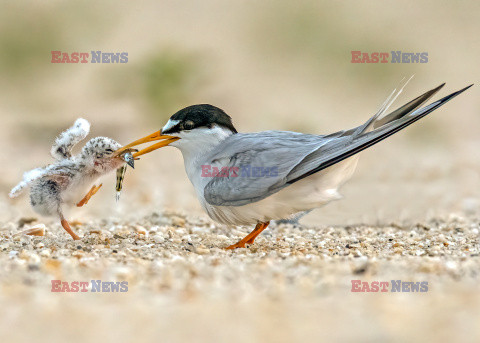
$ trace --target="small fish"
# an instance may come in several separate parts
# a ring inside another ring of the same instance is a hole
[[[123,165],[123,166],[117,169],[116,174],[116,201],[118,202],[120,198],[121,192],[122,190],[124,177],[127,169],[127,165]]]
[[[134,158],[131,152],[126,152],[123,156],[123,160],[131,167],[134,169]]]

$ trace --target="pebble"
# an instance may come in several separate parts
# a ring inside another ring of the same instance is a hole
[[[347,294],[351,279],[388,280],[392,277],[409,281],[432,280],[432,285],[440,288],[439,277],[447,274],[450,281],[453,276],[460,281],[473,282],[480,269],[478,222],[465,220],[453,223],[438,221],[405,226],[384,226],[352,225],[348,229],[340,227],[296,227],[289,225],[274,226],[246,249],[226,250],[222,248],[245,236],[248,231],[246,227],[233,227],[204,223],[178,215],[165,218],[158,217],[155,223],[146,218],[140,218],[136,223],[125,223],[120,220],[115,224],[108,220],[79,225],[78,230],[87,233],[92,228],[98,228],[98,234],[87,235],[79,242],[74,242],[61,230],[49,230],[44,237],[5,234],[0,244],[0,290],[3,280],[24,279],[32,275],[48,281],[55,277],[70,280],[104,279],[108,281],[129,279],[129,289],[148,294],[155,292],[183,296],[187,289],[217,294],[233,294],[281,297],[296,291],[300,285],[311,285],[306,292],[317,297],[336,289]]]
[[[45,236],[46,228],[44,224],[39,224],[29,228],[31,229],[24,230],[15,234],[14,237],[18,236],[18,237],[23,235],[38,236]]]
[[[49,257],[50,255],[50,251],[47,249],[42,250],[39,254],[40,256],[45,257]]]
[[[200,255],[205,255],[210,253],[210,250],[204,247],[200,247],[196,248],[195,252]]]
[[[172,216],[171,219],[172,225],[181,227],[185,226],[186,220],[182,218],[177,216]]]
[[[147,235],[147,231],[144,227],[138,226],[135,229],[135,231],[139,234],[143,235]]]
[[[155,234],[157,235],[155,235],[152,237],[155,243],[162,243],[166,240],[165,239],[162,235]]]
[[[159,227],[157,226],[152,226],[149,230],[150,233],[156,233],[159,229]]]

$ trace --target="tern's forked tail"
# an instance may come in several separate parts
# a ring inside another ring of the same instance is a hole
[[[438,87],[427,92],[385,116],[377,119],[373,123],[373,131],[365,132],[366,130],[357,131],[358,129],[346,131],[352,135],[352,140],[346,146],[343,142],[335,147],[331,147],[325,157],[319,159],[317,167],[310,170],[308,172],[286,182],[291,184],[341,161],[356,154],[388,137],[410,125],[437,109],[446,103],[472,86],[473,84],[466,87],[426,106],[419,109],[418,108],[445,85],[443,84]],[[360,127],[365,127],[370,126],[365,124]]]

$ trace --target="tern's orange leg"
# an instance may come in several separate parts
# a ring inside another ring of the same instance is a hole
[[[81,207],[87,204],[90,199],[102,186],[102,184],[98,185],[100,186],[96,186],[94,185],[81,201],[75,206],[80,207]]]
[[[226,248],[225,249],[229,250],[239,248],[245,248],[246,243],[247,244],[253,244],[257,236],[264,230],[268,227],[269,223],[269,220],[268,222],[262,223],[258,223],[255,228],[254,230],[241,240],[238,242]]]
[[[63,227],[71,236],[74,240],[80,240],[80,237],[74,233],[66,219],[61,219],[61,223]]]

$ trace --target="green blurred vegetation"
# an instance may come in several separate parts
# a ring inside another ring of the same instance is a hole
[[[30,120],[50,134],[50,128],[45,121],[63,115],[56,111],[60,99],[56,98],[56,94],[45,95],[42,90],[43,86],[58,82],[64,84],[85,71],[85,65],[75,64],[51,64],[51,51],[56,50],[67,52],[89,51],[95,49],[105,50],[109,43],[105,41],[109,35],[121,22],[120,18],[113,24],[111,14],[121,9],[103,4],[97,4],[92,1],[59,3],[54,6],[48,3],[40,3],[33,1],[9,2],[3,5],[0,15],[0,86],[6,98],[17,98],[17,102],[27,99],[23,104],[31,114],[19,113],[18,124],[27,127]],[[129,62],[125,64],[102,65],[101,72],[92,74],[90,83],[95,89],[94,94],[98,94],[99,99],[108,99],[108,95],[115,99],[126,98],[138,105],[147,122],[151,120],[157,123],[159,114],[166,120],[172,112],[189,104],[192,94],[198,94],[198,85],[206,80],[201,71],[198,54],[194,55],[166,45],[161,51],[155,51],[140,55],[135,55],[129,50]],[[32,113],[49,113],[48,118],[32,118]],[[88,68],[100,68],[92,65]]]
[[[396,69],[387,64],[351,64],[351,51],[358,50],[365,52],[388,52],[401,49],[405,45],[395,37],[390,35],[384,30],[379,32],[378,27],[371,25],[359,25],[357,18],[361,17],[362,13],[355,13],[359,9],[354,9],[348,3],[332,2],[304,2],[301,7],[296,2],[280,1],[268,4],[263,10],[258,12],[251,28],[254,51],[260,51],[266,55],[283,63],[289,63],[293,68],[295,63],[308,67],[314,76],[325,78],[336,77],[341,73],[348,77],[350,82],[357,80],[372,80],[379,83],[390,82],[400,76],[410,75],[413,67],[419,67],[419,65],[398,65]],[[343,67],[333,71],[331,66],[340,64]]]
[[[198,57],[174,48],[165,48],[164,50],[147,55],[144,59],[137,62],[128,62],[134,64],[128,69],[116,70],[107,77],[110,81],[110,88],[114,97],[130,97],[135,101],[139,101],[147,120],[151,120],[156,123],[160,120],[167,120],[172,113],[189,104],[193,95],[197,92],[200,85],[206,82],[206,78],[202,72]]]
[[[98,30],[102,24],[102,9],[99,5],[93,8],[88,5],[91,1],[81,2],[61,3],[53,10],[47,3],[27,2],[15,2],[9,1],[3,3],[0,15],[0,72],[2,76],[0,82],[10,85],[19,84],[25,87],[24,91],[32,87],[38,86],[38,80],[32,83],[33,78],[51,77],[56,74],[61,74],[63,68],[54,68],[50,64],[52,50],[79,51],[84,40],[94,39],[97,35]]]
[[[49,59],[52,47],[60,46],[62,41],[61,34],[61,27],[57,24],[53,13],[37,12],[33,18],[27,13],[21,14],[13,10],[21,17],[11,16],[8,11],[3,11],[0,15],[0,51],[2,51],[0,58],[0,71],[2,74],[2,81],[11,83],[34,77],[45,71],[45,61]]]
[[[300,4],[282,0],[271,3],[267,3],[250,23],[251,48],[254,53],[260,54],[262,59],[278,63],[269,63],[277,70],[283,64],[290,70],[299,71],[304,78],[311,78],[312,84],[330,82],[332,87],[359,86],[369,85],[369,92],[387,95],[385,85],[395,87],[400,80],[413,74],[420,78],[422,73],[429,73],[427,64],[351,63],[351,51],[374,52],[390,52],[395,49],[407,52],[422,52],[425,47],[412,40],[405,46],[405,37],[390,34],[387,26],[374,25],[367,24],[370,16],[375,17],[375,13],[371,12],[369,6],[351,6],[349,2],[304,1]],[[421,135],[423,141],[433,141],[441,135],[441,125],[426,120],[422,129],[407,129],[405,134],[414,139]],[[311,128],[300,123],[289,123],[287,129],[296,131],[309,132]],[[399,99],[392,108],[394,109],[409,99]],[[385,21],[386,25],[394,24]]]
[[[143,95],[149,106],[153,109],[163,109],[170,111],[178,108],[179,104],[187,102],[191,91],[193,91],[198,80],[198,70],[192,57],[188,55],[169,51],[150,56],[144,63],[140,69],[139,77],[141,78]]]

